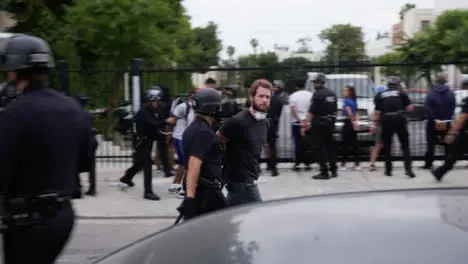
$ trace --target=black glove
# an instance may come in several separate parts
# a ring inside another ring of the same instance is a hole
[[[196,202],[195,198],[191,198],[185,197],[183,201],[179,207],[177,209],[180,213],[180,214],[184,216],[184,219],[189,219],[194,217],[197,216],[198,207]]]

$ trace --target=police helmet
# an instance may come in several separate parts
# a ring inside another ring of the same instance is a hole
[[[198,113],[202,115],[211,115],[217,113],[221,104],[221,96],[219,92],[214,89],[210,88],[200,88],[194,96],[195,105],[194,106],[194,110]]]
[[[87,105],[88,101],[88,97],[85,95],[74,95],[75,100],[82,106],[85,107]]]
[[[354,90],[355,86],[354,83],[348,83],[348,85],[347,83],[345,87],[348,88],[353,88]]]
[[[163,96],[163,92],[162,91],[155,88],[150,88],[152,89],[147,90],[145,96],[145,101],[148,102],[158,101],[162,100]]]
[[[312,82],[321,83],[323,84],[326,83],[326,77],[324,73],[316,73],[312,78]]]
[[[274,80],[272,84],[274,88],[275,87],[281,89],[283,89],[285,85],[283,81],[281,80]]]
[[[387,87],[399,87],[401,84],[401,79],[397,76],[390,76],[387,81]]]
[[[37,37],[26,35],[15,35],[2,42],[1,53],[4,71],[16,71],[30,69],[51,69],[55,68],[55,64],[52,52],[49,45],[42,39]]]

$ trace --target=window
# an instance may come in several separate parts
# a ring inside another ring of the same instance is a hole
[[[430,21],[426,20],[422,20],[421,23],[421,30],[424,30],[428,28]]]

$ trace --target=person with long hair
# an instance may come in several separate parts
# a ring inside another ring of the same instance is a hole
[[[351,150],[352,154],[353,152],[355,165],[353,168],[355,170],[360,170],[359,161],[359,151],[357,138],[358,122],[357,105],[356,94],[355,89],[353,85],[347,85],[342,89],[344,101],[341,115],[345,117],[344,122],[341,133],[343,144],[342,154],[341,169],[346,170],[346,163]]]

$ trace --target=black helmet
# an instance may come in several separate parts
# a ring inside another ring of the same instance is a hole
[[[217,113],[221,104],[221,95],[217,90],[210,88],[200,88],[196,93],[194,97],[194,99],[195,103],[194,108],[196,112],[202,115],[206,115],[208,116]]]
[[[394,87],[399,87],[401,85],[401,81],[400,77],[396,76],[390,76],[387,81],[387,85],[389,88]]]
[[[3,67],[5,71],[16,71],[34,68],[43,69],[51,69],[55,68],[54,58],[49,45],[42,39],[37,37],[26,35],[14,35],[2,44],[3,48],[2,54]]]
[[[81,106],[85,107],[87,105],[88,101],[88,97],[85,95],[75,95],[73,96]]]
[[[274,80],[272,84],[274,88],[275,87],[281,89],[283,89],[285,85],[283,81],[281,80]]]
[[[355,87],[354,83],[349,83],[344,87],[349,88],[355,88]]]
[[[232,96],[236,97],[237,96],[237,92],[236,87],[235,85],[226,85],[228,86],[224,87],[224,90],[230,91],[232,95]]]
[[[316,82],[324,84],[325,82],[326,84],[326,77],[324,73],[317,73],[313,76],[312,81],[312,82]]]
[[[148,102],[158,101],[162,100],[163,96],[163,92],[162,91],[155,88],[150,88],[152,89],[147,90],[145,96],[145,101]]]

